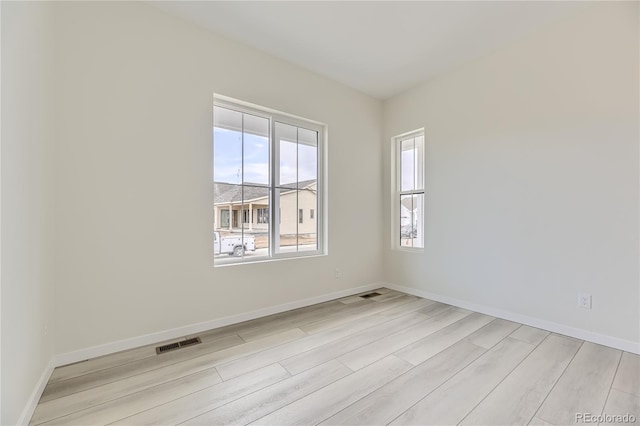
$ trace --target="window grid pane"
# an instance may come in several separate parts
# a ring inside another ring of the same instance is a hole
[[[400,147],[400,169],[401,185],[400,190],[405,191],[413,190],[415,187],[415,142],[414,138],[401,140]]]

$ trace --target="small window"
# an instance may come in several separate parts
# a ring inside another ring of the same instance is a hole
[[[407,249],[424,249],[424,131],[420,130],[393,138],[394,166],[396,172],[394,178],[393,216],[393,234],[394,248]]]
[[[325,125],[215,95],[214,100],[213,154],[214,210],[215,249],[214,266],[235,263],[320,254],[325,252],[326,242],[323,238],[326,220],[323,216],[323,164]],[[304,223],[304,212],[307,208],[318,212],[317,220]]]
[[[310,209],[310,219],[314,219],[314,209]]]

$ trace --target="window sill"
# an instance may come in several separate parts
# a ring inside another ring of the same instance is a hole
[[[396,247],[392,248],[392,251],[398,252],[413,253],[423,253],[425,252],[424,248],[418,248],[400,247]]]
[[[322,257],[326,256],[328,254],[320,252],[312,252],[308,254],[297,255],[293,256],[285,256],[272,258],[264,257],[247,260],[233,261],[234,257],[230,257],[228,261],[223,263],[217,262],[214,259],[214,268],[221,268],[233,266],[255,264],[269,263],[276,262],[292,260],[304,259]],[[224,256],[221,260],[228,260]]]

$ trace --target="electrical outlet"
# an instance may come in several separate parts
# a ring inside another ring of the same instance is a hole
[[[337,279],[341,277],[341,273],[339,269],[336,268],[335,271],[335,278]]]
[[[592,299],[591,294],[585,293],[579,293],[578,301],[578,305],[580,308],[587,309],[591,309],[592,307]]]

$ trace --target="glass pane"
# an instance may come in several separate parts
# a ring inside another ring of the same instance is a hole
[[[279,170],[277,186],[285,186],[292,189],[296,188],[297,176],[297,135],[298,131],[297,127],[277,122],[275,122],[275,129],[279,152]]]
[[[318,132],[302,128],[298,128],[298,202],[299,214],[298,237],[298,251],[313,251],[317,250],[317,221],[315,217],[315,211],[317,211],[317,192],[318,150]]]
[[[415,189],[415,172],[414,165],[416,156],[415,155],[415,142],[414,138],[409,138],[411,139],[402,140],[400,150],[400,167],[401,189],[403,191],[411,190]]]
[[[415,138],[415,167],[414,178],[415,176],[414,185],[414,189],[424,189],[424,136],[420,135]]]
[[[298,180],[300,189],[316,181],[317,177],[317,164],[318,134],[317,132],[302,128],[298,128]]]
[[[237,262],[242,259],[245,253],[245,247],[250,250],[252,248],[247,238],[243,242],[242,233],[243,212],[242,197],[242,186],[215,182],[214,187],[214,249],[215,263],[220,264]]]
[[[414,232],[413,221],[413,195],[400,195],[400,247],[413,247]]]
[[[214,182],[233,184],[238,184],[242,183],[242,113],[224,108],[214,106]]]
[[[245,185],[243,189],[244,190],[243,215],[242,213],[243,221],[242,229],[245,239],[246,252],[245,257],[252,258],[265,257],[269,255],[269,240],[268,236],[269,232],[269,216],[270,192],[267,187]]]
[[[280,215],[278,222],[279,228],[276,252],[281,253],[301,251],[317,251],[317,184],[318,162],[318,132],[281,123],[275,122],[276,135],[279,151],[279,169],[277,186],[278,194],[276,198],[277,208]]]
[[[298,190],[286,188],[276,189],[276,203],[278,207],[278,215],[277,219],[279,224],[279,232],[276,239],[276,253],[282,253],[297,252],[298,240]]]
[[[317,222],[315,213],[317,210],[317,197],[316,182],[314,180],[313,184],[305,186],[305,188],[298,191],[298,200],[299,216],[302,211],[302,222],[298,224],[298,251],[314,251],[318,249],[317,242]]]
[[[258,208],[263,214],[269,210],[269,123],[267,119],[221,107],[214,107],[214,251],[216,264],[233,263],[241,260],[246,257],[268,256],[268,221],[258,224]],[[241,185],[247,181],[254,185]]]
[[[248,114],[243,114],[244,118],[244,163],[243,167],[244,175],[243,182],[246,184],[256,184],[269,185],[269,120],[265,118],[255,116]]]
[[[400,195],[400,247],[406,247],[424,248],[423,212],[424,208],[424,194],[413,194],[409,195]]]
[[[253,258],[268,257],[269,253],[269,189],[265,187],[234,185],[214,183],[214,216],[215,220],[214,251],[216,264],[234,263],[248,257]]]
[[[413,225],[413,233],[414,237],[413,242],[413,247],[420,248],[424,248],[424,194],[414,194],[413,197],[413,202],[412,202],[414,210],[413,217],[414,221],[412,225]]]

